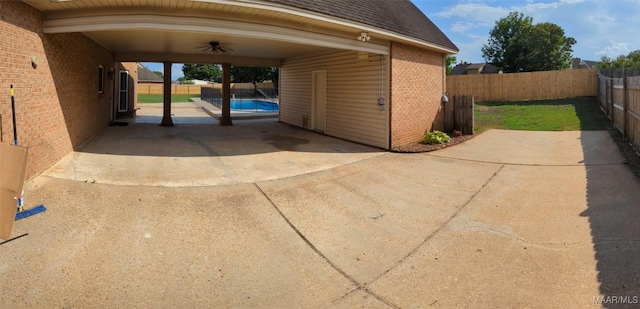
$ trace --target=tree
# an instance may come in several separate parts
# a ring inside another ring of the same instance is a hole
[[[640,68],[640,50],[630,52],[628,55],[621,55],[614,59],[607,56],[603,56],[599,65],[597,66],[600,68]]]
[[[451,75],[452,73],[453,65],[455,64],[457,60],[456,56],[448,55],[446,57],[446,75]]]
[[[164,78],[164,74],[162,72],[158,71],[153,71],[153,73],[162,78]]]
[[[576,44],[576,40],[570,37],[565,37],[565,33],[563,29],[557,25],[552,23],[541,23],[535,25],[525,43],[525,53],[521,58],[519,62],[522,66],[523,71],[546,71],[563,69],[567,69],[571,66],[572,56],[572,46]]]
[[[197,80],[214,81],[221,76],[221,68],[217,65],[192,64],[184,64],[183,69],[183,73],[186,80]]]
[[[182,84],[195,84],[193,80],[188,79],[183,76],[184,77],[180,77],[176,80]]]
[[[524,72],[566,69],[570,67],[572,55],[572,46],[576,44],[576,40],[570,37],[566,37],[563,29],[557,25],[550,23],[533,24],[533,19],[519,12],[511,12],[508,16],[497,21],[495,26],[490,32],[489,42],[482,47],[483,58],[488,62],[499,67],[505,72]]]
[[[266,67],[252,67],[232,66],[231,71],[232,81],[238,83],[244,83],[249,82],[257,86],[257,84],[267,80],[271,80],[273,78],[276,68]]]
[[[508,16],[497,21],[494,28],[490,31],[490,35],[487,44],[483,45],[482,49],[483,57],[486,61],[500,68],[505,72],[518,72],[520,67],[518,61],[518,57],[524,53],[522,44],[525,40],[523,39],[533,26],[531,17],[525,17],[523,13],[512,12]]]
[[[279,74],[279,69],[274,67],[252,67],[232,66],[231,70],[232,82],[241,83],[246,82],[251,82],[257,90],[257,84],[269,80],[271,80],[273,84],[276,92],[278,88]]]

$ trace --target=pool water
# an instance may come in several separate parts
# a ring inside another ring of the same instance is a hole
[[[239,99],[235,100],[231,100],[231,107],[230,105],[231,110],[242,111],[265,111],[274,112],[278,111],[278,103],[260,100],[252,99]],[[221,101],[220,103],[216,106],[221,107]]]

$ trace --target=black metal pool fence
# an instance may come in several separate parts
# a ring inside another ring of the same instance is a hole
[[[260,88],[242,89],[244,88],[237,89],[231,88],[231,98],[240,100],[241,99],[266,100],[265,101],[277,102],[278,96],[274,88]],[[221,88],[211,87],[204,87],[204,85],[201,89],[201,99],[207,102],[214,104],[222,101],[222,93]]]

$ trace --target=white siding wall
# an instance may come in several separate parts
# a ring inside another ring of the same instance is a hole
[[[383,60],[384,82],[383,96],[385,100],[385,111],[380,111],[378,104],[380,77],[380,55],[371,54],[363,60],[358,60],[358,52],[352,51],[342,51],[333,53],[284,60],[280,70],[280,121],[297,126],[311,129],[312,117],[311,111],[312,105],[312,71],[327,70],[326,134],[382,148],[389,149],[388,108],[388,66],[387,57]]]

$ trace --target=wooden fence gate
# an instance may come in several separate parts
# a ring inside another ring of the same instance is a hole
[[[474,97],[469,95],[455,95],[452,102],[446,103],[444,111],[445,111],[444,120],[444,129],[446,133],[450,133],[456,130],[460,131],[464,135],[470,135],[474,134]]]

